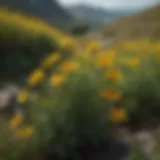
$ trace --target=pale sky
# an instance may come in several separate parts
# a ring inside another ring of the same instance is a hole
[[[154,5],[157,3],[155,2],[160,2],[160,0],[58,0],[61,4],[66,6],[68,5],[72,5],[80,3],[87,4],[100,7],[109,8],[142,8]]]

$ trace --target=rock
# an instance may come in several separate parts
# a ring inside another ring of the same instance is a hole
[[[130,148],[130,146],[126,143],[122,141],[111,139],[109,141],[100,146],[92,147],[94,146],[87,146],[83,148],[82,147],[80,152],[79,152],[82,157],[80,157],[84,160],[123,160],[128,156]]]
[[[4,88],[0,88],[0,113],[7,114],[13,114],[14,110],[15,112],[16,106],[16,99],[18,92],[19,94],[20,89],[19,87],[14,85],[8,84],[4,86],[2,87]]]
[[[146,131],[142,131],[135,134],[137,135],[134,136],[134,140],[138,143],[137,144],[139,147],[148,157],[153,159],[153,156],[154,150],[157,144],[155,139],[153,135],[152,134],[152,133]]]
[[[119,127],[115,128],[116,129],[112,130],[111,134],[112,134],[114,138],[115,136],[115,139],[119,140],[120,142],[120,140],[124,142],[125,143],[131,144],[133,139],[133,135],[130,130],[126,127],[122,127],[118,128]]]
[[[128,155],[131,147],[129,146],[130,145],[122,141],[116,141],[116,140],[112,142],[110,146],[109,150],[106,157],[107,160],[124,160]]]
[[[114,137],[128,144],[132,147],[137,149],[141,152],[145,154],[148,158],[148,159],[152,160],[156,160],[154,152],[157,146],[158,142],[157,137],[159,137],[160,133],[160,127],[152,129],[141,129],[135,132],[132,132],[130,129],[126,128],[121,128],[123,127],[115,129],[113,133]]]

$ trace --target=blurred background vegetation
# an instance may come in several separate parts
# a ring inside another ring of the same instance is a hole
[[[52,159],[61,160],[103,160],[104,158],[110,160],[159,160],[160,144],[159,128],[160,118],[160,74],[159,70],[160,64],[160,8],[159,1],[145,9],[127,8],[108,9],[87,4],[65,5],[61,2],[57,0],[0,0],[0,85],[2,86],[0,90],[0,124],[1,128],[0,135],[0,159],[5,160],[48,160]],[[121,135],[115,130],[119,128],[126,131]],[[137,140],[137,137],[142,130],[146,133]],[[8,82],[17,86],[11,89]],[[149,138],[146,138],[145,134],[149,134]]]

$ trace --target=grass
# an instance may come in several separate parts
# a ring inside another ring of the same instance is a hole
[[[127,38],[136,38],[146,36],[159,39],[160,37],[160,21],[159,23],[160,7],[158,6],[157,6],[144,11],[142,13],[138,13],[137,15],[130,16],[126,18],[122,18],[118,20],[117,21],[105,26],[103,32],[106,37],[111,37],[120,39]]]

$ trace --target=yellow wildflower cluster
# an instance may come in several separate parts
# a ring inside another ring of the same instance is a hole
[[[69,37],[65,36],[67,37],[62,37],[60,40],[61,47],[67,50],[71,51],[75,51],[77,44],[74,42],[76,41],[74,41]]]
[[[28,140],[33,136],[34,132],[34,128],[32,127],[27,127],[21,128],[20,125],[22,125],[24,118],[22,114],[21,113],[17,113],[17,114],[13,116],[13,117],[10,121],[10,127],[12,130],[15,136],[19,139],[24,141]]]
[[[17,114],[12,118],[10,122],[10,126],[12,129],[16,129],[18,126],[19,128],[19,126],[23,121],[23,115],[20,113]]]
[[[65,73],[71,72],[77,69],[78,69],[79,65],[76,61],[67,61],[63,62],[60,66],[60,70],[64,72]]]
[[[112,85],[105,88],[101,90],[101,94],[104,99],[109,102],[114,102],[116,103],[123,100],[122,94],[121,94],[120,90],[115,87],[125,85],[125,83],[129,73],[132,77],[132,69],[131,71],[130,68],[134,68],[137,72],[134,73],[140,74],[145,71],[149,72],[147,68],[148,68],[149,63],[151,65],[152,60],[159,62],[160,58],[160,43],[158,42],[151,41],[150,39],[141,39],[137,41],[127,41],[121,42],[118,44],[116,44],[115,48],[107,50],[102,52],[99,52],[96,60],[97,66],[103,68],[104,70],[104,76],[107,80],[106,84],[108,83]],[[116,123],[122,121],[127,120],[127,113],[124,107],[119,108],[110,106],[109,118],[111,121],[116,122]],[[123,79],[123,83],[116,83],[118,82],[122,82]],[[110,83],[110,82],[114,82],[115,83]],[[128,71],[130,70],[130,74]]]
[[[17,101],[19,104],[23,104],[24,103],[28,100],[29,96],[29,91],[26,89],[23,90],[19,93],[17,97]]]
[[[42,68],[47,69],[49,68],[56,62],[60,59],[60,54],[58,53],[53,53],[51,54],[50,54],[46,57],[44,59],[41,65],[42,65]]]
[[[15,129],[15,134],[20,140],[24,141],[28,140],[33,136],[34,132],[34,128],[32,127],[27,127],[23,128],[20,128],[16,130]]]
[[[104,99],[114,101],[120,100],[121,99],[121,95],[117,90],[110,88],[106,89],[105,88],[102,92],[102,97],[103,95]]]
[[[136,43],[133,41],[126,41],[128,42],[123,42],[121,45],[123,46],[125,50],[129,50],[129,51],[137,49],[137,43]]]
[[[54,86],[58,86],[64,83],[65,79],[64,75],[60,74],[56,73],[58,74],[53,74],[50,79],[51,84]]]
[[[101,46],[100,42],[96,41],[91,41],[86,47],[85,52],[86,50],[86,54],[93,54],[97,53],[101,51]]]
[[[122,108],[111,107],[109,113],[109,119],[113,122],[117,123],[126,121],[128,119],[127,114],[125,109],[121,107]]]
[[[113,65],[114,64],[115,56],[115,51],[110,51],[112,52],[108,52],[100,53],[100,55],[98,55],[97,60],[97,65],[100,67],[109,67]]]
[[[137,67],[140,63],[140,58],[136,57],[131,57],[133,58],[123,58],[119,60],[121,63],[130,67]]]
[[[28,86],[33,87],[34,87],[40,83],[40,81],[41,83],[44,78],[45,78],[45,74],[43,70],[41,69],[37,69],[33,71],[30,75],[28,79]]]
[[[118,44],[110,49],[103,49],[100,42],[92,40],[89,42],[88,40],[80,43],[84,44],[84,48],[80,45],[79,48],[82,51],[81,56],[83,60],[89,64],[87,65],[92,67],[91,62],[91,58],[94,65],[98,71],[103,71],[103,76],[105,83],[102,89],[98,90],[105,101],[111,103],[118,102],[122,100],[122,94],[121,90],[117,86],[121,85],[120,83],[116,83],[123,81],[126,73],[124,72],[123,68],[127,67],[141,70],[140,69],[141,65],[144,59],[141,60],[142,56],[144,58],[149,51],[156,52],[160,59],[160,50],[159,43],[153,45],[148,39],[143,39],[138,41],[125,41]],[[71,57],[73,58],[68,60],[63,60],[63,51],[62,53],[56,52],[52,53],[45,57],[40,65],[40,68],[35,69],[30,75],[28,79],[28,87],[34,87],[40,84],[44,79],[49,81],[52,86],[56,88],[60,86],[65,83],[68,75],[68,73],[79,70],[83,64],[82,62],[76,61],[75,57]],[[48,33],[55,37],[58,36],[59,43],[62,50],[76,51],[74,50],[78,48],[77,43],[70,37],[58,34],[54,31],[50,30],[50,27],[46,27],[45,25],[39,25],[39,31]],[[118,108],[110,106],[109,119],[114,122],[118,122],[123,121],[127,119],[127,113],[124,107]],[[27,89],[21,92],[17,98],[17,103],[21,104],[25,103],[28,99],[29,93]],[[16,134],[24,138],[28,135],[32,135],[34,131],[32,128],[27,128],[25,129],[17,130]],[[21,122],[23,118],[19,114],[11,123],[12,128],[16,128],[17,125]],[[58,62],[59,62],[56,67],[54,67],[55,72],[53,72],[48,78],[45,72],[46,69],[52,69],[52,66]],[[34,21],[28,21],[25,27],[27,28],[32,26],[32,30],[36,30],[33,25]],[[15,16],[12,21],[20,21],[21,17]],[[6,17],[0,14],[0,18],[3,19]],[[142,51],[143,56],[139,55]],[[22,26],[21,22],[19,22],[20,26]],[[112,86],[105,87],[111,84]],[[149,59],[148,57],[145,59]],[[84,70],[87,68],[83,68]]]
[[[106,78],[114,82],[118,82],[122,80],[122,74],[120,70],[113,68],[111,69],[109,69],[105,74]]]

